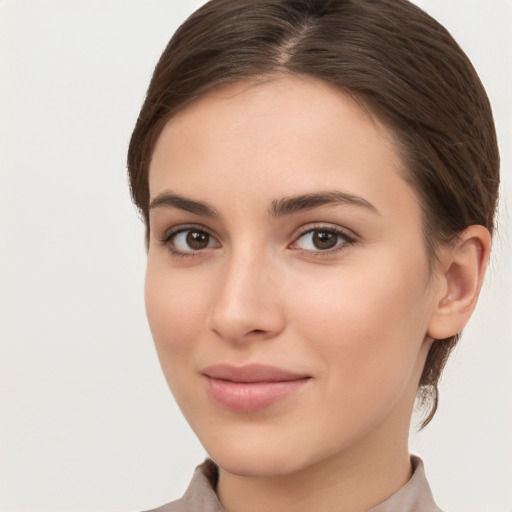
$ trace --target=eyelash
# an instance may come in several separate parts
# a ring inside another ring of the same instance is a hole
[[[200,256],[203,251],[199,250],[195,251],[191,250],[187,252],[181,251],[177,249],[173,246],[173,239],[181,233],[192,232],[202,233],[210,237],[215,239],[216,237],[203,227],[198,225],[181,225],[166,231],[159,240],[161,244],[167,247],[167,248],[173,256],[184,258],[195,258]]]
[[[296,250],[310,257],[327,257],[347,249],[348,247],[356,244],[357,240],[355,236],[350,234],[345,230],[337,226],[322,224],[315,225],[311,225],[305,226],[299,229],[299,232],[290,246],[297,243],[301,238],[308,234],[317,232],[318,233],[330,233],[335,235],[338,237],[337,244],[332,248],[324,250],[319,249],[315,251],[297,248]]]
[[[310,225],[300,228],[292,243],[287,246],[291,248],[311,257],[316,257],[329,256],[344,250],[349,246],[354,245],[357,241],[355,237],[339,227],[322,224]],[[204,250],[191,250],[186,252],[176,249],[173,245],[173,239],[181,233],[191,232],[195,232],[204,234],[211,238],[216,239],[208,230],[201,226],[195,225],[181,225],[166,231],[159,240],[162,245],[166,246],[173,256],[184,258],[193,258],[200,257]],[[291,246],[297,243],[300,239],[306,235],[315,232],[320,233],[322,232],[334,234],[338,237],[337,245],[332,248],[324,250],[310,250],[297,248],[295,249]]]

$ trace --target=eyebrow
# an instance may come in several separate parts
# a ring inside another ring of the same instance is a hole
[[[269,209],[269,214],[273,217],[282,217],[303,211],[307,211],[322,206],[341,205],[348,205],[365,209],[373,213],[380,215],[376,207],[363,198],[354,195],[339,191],[322,191],[281,198],[273,200]],[[155,197],[150,203],[149,209],[151,210],[163,207],[170,207],[180,209],[196,215],[211,217],[219,217],[218,211],[211,205],[205,202],[187,198],[169,191],[165,191]]]
[[[310,210],[321,206],[340,205],[349,205],[365,209],[373,213],[380,215],[380,213],[375,206],[363,198],[350,194],[334,190],[336,191],[329,191],[309,193],[290,197],[284,197],[273,201],[269,211],[270,215],[274,217],[280,217],[296,213],[302,211]]]
[[[158,194],[150,203],[149,208],[151,210],[163,207],[171,207],[183,210],[196,215],[211,217],[218,217],[218,212],[214,207],[205,202],[193,200],[168,191]]]

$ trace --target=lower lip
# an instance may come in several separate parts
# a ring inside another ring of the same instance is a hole
[[[217,403],[223,407],[234,411],[245,412],[255,412],[266,408],[291,396],[304,387],[310,378],[305,378],[289,381],[244,383],[246,382],[235,382],[217,379],[212,378],[205,376],[206,385],[208,393]]]

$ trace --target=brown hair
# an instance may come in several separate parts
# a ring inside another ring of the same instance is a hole
[[[145,221],[147,240],[149,236],[148,208],[149,204],[148,172],[154,145],[165,123],[177,112],[214,87],[281,72],[314,76],[332,84],[360,100],[368,110],[390,126],[396,137],[400,153],[408,171],[406,178],[415,189],[422,203],[425,241],[431,257],[435,257],[437,245],[448,241],[470,225],[479,224],[493,232],[499,180],[499,157],[491,108],[484,89],[470,61],[445,28],[419,8],[405,0],[211,0],[190,16],[173,36],[157,64],[129,146],[128,167],[132,196]],[[432,419],[438,404],[438,382],[447,359],[460,335],[432,343],[419,384],[419,398],[431,405],[422,426]]]

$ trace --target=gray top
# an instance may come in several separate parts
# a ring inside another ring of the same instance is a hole
[[[218,499],[215,490],[217,479],[217,468],[211,460],[207,460],[195,469],[193,478],[183,497],[178,500],[146,512],[227,512]],[[409,481],[397,492],[384,502],[372,508],[367,512],[442,512],[437,506],[433,498],[424,470],[423,463],[419,457],[411,456],[413,474]]]

